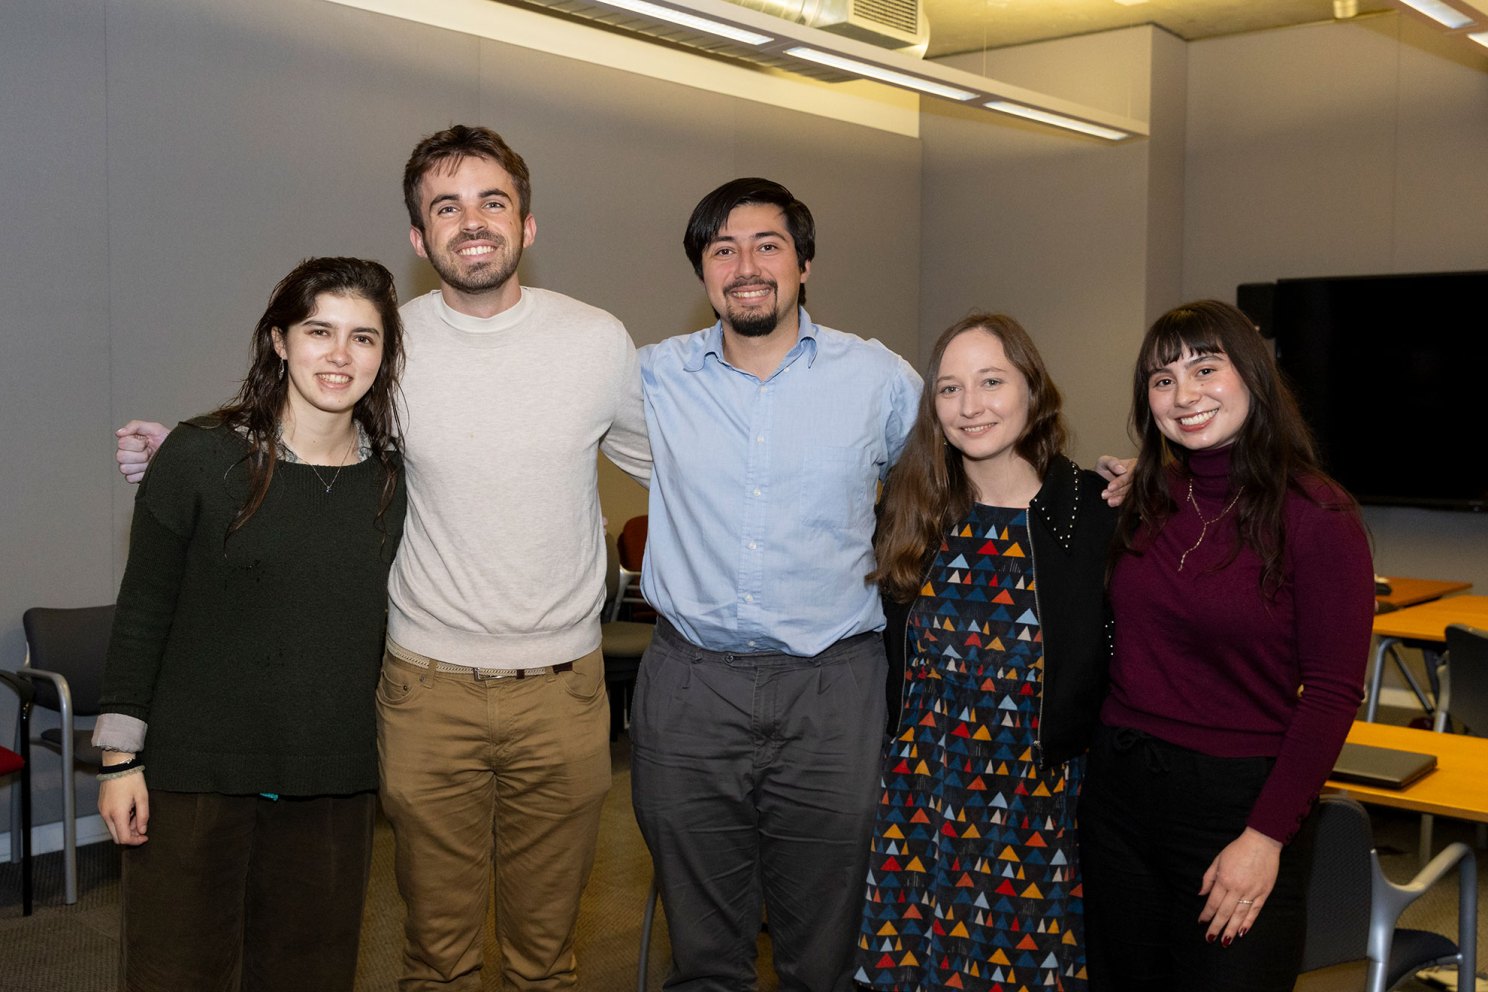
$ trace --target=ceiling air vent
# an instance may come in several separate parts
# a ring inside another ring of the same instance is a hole
[[[929,43],[929,24],[920,0],[729,0],[741,6],[916,57],[922,57]]]

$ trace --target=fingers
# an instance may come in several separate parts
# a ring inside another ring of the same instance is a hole
[[[141,790],[135,804],[134,824],[136,833],[139,839],[136,843],[144,843],[150,815],[149,802],[149,795],[147,790]]]

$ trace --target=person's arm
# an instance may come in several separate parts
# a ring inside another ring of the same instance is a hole
[[[199,461],[173,443],[162,448],[149,478],[136,495],[128,561],[116,605],[115,620],[105,664],[99,716],[92,740],[105,749],[97,807],[115,843],[132,846],[144,843],[150,814],[144,769],[117,770],[139,759],[160,667],[185,572],[194,514],[194,487]]]
[[[624,371],[620,380],[615,417],[600,444],[600,450],[610,461],[641,485],[648,487],[651,476],[652,460],[644,413],[640,367],[636,349],[628,334],[624,334]]]
[[[897,462],[917,417],[923,382],[919,375],[909,363],[900,358],[891,382],[889,392],[890,408],[885,430],[889,459],[887,464],[882,467],[881,477],[886,477],[889,470]]]
[[[1274,766],[1257,799],[1243,834],[1222,851],[1205,875],[1201,893],[1209,897],[1200,920],[1209,924],[1208,934],[1226,942],[1244,934],[1254,922],[1274,884],[1280,853],[1309,811],[1340,750],[1362,698],[1362,687],[1373,616],[1373,565],[1367,539],[1356,511],[1326,509],[1307,503],[1286,517],[1287,555],[1291,561],[1295,641],[1302,688]]]
[[[129,483],[137,483],[142,479],[146,469],[170,431],[160,423],[132,420],[114,432],[117,439],[115,458],[119,470]]]

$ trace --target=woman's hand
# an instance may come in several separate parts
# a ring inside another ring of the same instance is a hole
[[[149,818],[149,799],[143,770],[100,782],[98,807],[103,820],[113,840],[120,845],[137,846],[147,842],[146,832]]]
[[[1208,898],[1197,922],[1209,924],[1205,937],[1211,942],[1219,938],[1225,946],[1249,931],[1258,916],[1276,881],[1282,844],[1251,828],[1247,829],[1220,852],[1205,873],[1199,894]]]

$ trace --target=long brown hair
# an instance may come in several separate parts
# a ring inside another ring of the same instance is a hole
[[[374,383],[353,407],[352,418],[362,427],[383,470],[384,481],[377,518],[379,522],[395,495],[399,469],[397,446],[401,435],[396,398],[403,363],[402,330],[393,278],[387,269],[375,261],[344,257],[322,257],[303,260],[276,285],[254,331],[251,366],[235,399],[210,415],[225,426],[241,431],[248,442],[248,496],[227,530],[228,537],[242,527],[262,505],[269,489],[278,460],[278,428],[288,397],[288,377],[281,375],[281,360],[273,345],[273,331],[283,332],[312,315],[319,295],[329,294],[366,299],[378,312],[383,325],[383,352]]]
[[[900,602],[911,600],[920,588],[927,553],[937,548],[946,529],[969,511],[976,497],[958,452],[945,437],[936,412],[935,388],[944,354],[952,339],[978,329],[999,338],[1009,361],[1025,379],[1029,395],[1028,423],[1013,448],[1043,479],[1053,459],[1063,453],[1068,437],[1062,413],[1062,400],[1030,336],[1011,316],[975,311],[945,330],[933,347],[916,419],[901,455],[886,481],[875,540],[877,567],[868,577],[890,598]]]
[[[1288,492],[1294,491],[1321,505],[1357,512],[1353,500],[1320,467],[1308,429],[1268,347],[1248,317],[1236,307],[1217,300],[1202,300],[1180,306],[1159,317],[1144,337],[1134,370],[1130,430],[1140,449],[1131,489],[1120,510],[1119,550],[1139,555],[1151,537],[1178,508],[1169,488],[1169,473],[1175,468],[1187,472],[1189,449],[1168,442],[1157,426],[1149,404],[1148,386],[1152,373],[1188,354],[1198,356],[1221,354],[1227,357],[1249,393],[1249,412],[1231,447],[1230,487],[1237,492],[1236,519],[1241,539],[1226,562],[1233,561],[1243,544],[1262,558],[1261,588],[1269,596],[1279,588],[1285,541],[1283,510]]]

